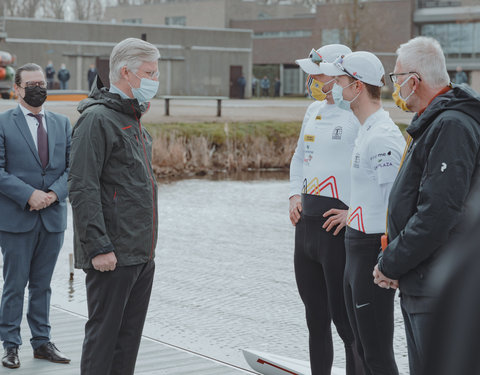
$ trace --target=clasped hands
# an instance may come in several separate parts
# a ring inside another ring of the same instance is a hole
[[[34,190],[28,201],[30,207],[30,211],[39,210],[46,208],[59,199],[54,191],[50,191],[46,193],[40,190]]]
[[[379,287],[387,289],[393,288],[391,289],[396,289],[399,287],[398,280],[395,280],[387,278],[379,269],[377,263],[374,268],[373,275],[374,279],[374,283],[378,285]]]

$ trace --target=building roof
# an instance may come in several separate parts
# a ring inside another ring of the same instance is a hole
[[[452,22],[469,21],[480,20],[480,6],[471,6],[469,7],[448,7],[426,8],[419,9],[415,10],[413,19],[415,23],[424,23],[447,22]]]

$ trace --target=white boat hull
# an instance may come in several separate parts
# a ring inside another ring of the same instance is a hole
[[[263,375],[311,375],[310,366],[309,362],[286,357],[273,354],[250,350],[243,350],[244,357],[251,368]],[[345,375],[344,369],[332,368],[331,375]]]

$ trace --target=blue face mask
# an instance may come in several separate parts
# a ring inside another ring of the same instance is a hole
[[[140,84],[140,88],[134,88],[130,86],[132,91],[133,96],[137,99],[139,103],[146,102],[152,99],[156,95],[159,86],[159,82],[157,81],[145,78],[141,78]],[[138,76],[134,73],[139,79]]]
[[[343,96],[343,92],[344,88],[336,83],[333,86],[332,91],[331,89],[333,99],[335,103],[336,106],[340,108],[347,111],[351,111],[351,109],[350,104],[355,100],[356,100],[360,93],[354,98],[350,101],[344,99]],[[352,85],[355,81],[345,87],[346,88]]]

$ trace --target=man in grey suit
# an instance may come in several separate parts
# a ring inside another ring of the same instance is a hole
[[[18,348],[22,343],[20,334],[25,288],[28,282],[29,295],[27,318],[31,332],[31,341],[34,357],[58,363],[69,363],[70,359],[63,355],[50,340],[49,312],[51,291],[50,284],[52,275],[63,241],[67,215],[66,200],[71,131],[69,120],[64,116],[44,110],[43,105],[46,98],[46,83],[41,66],[30,63],[19,68],[16,73],[14,88],[20,104],[15,108],[0,114],[0,244],[3,257],[3,275],[4,281],[0,312],[0,335],[5,351],[2,360],[3,366],[10,368],[19,368]]]

